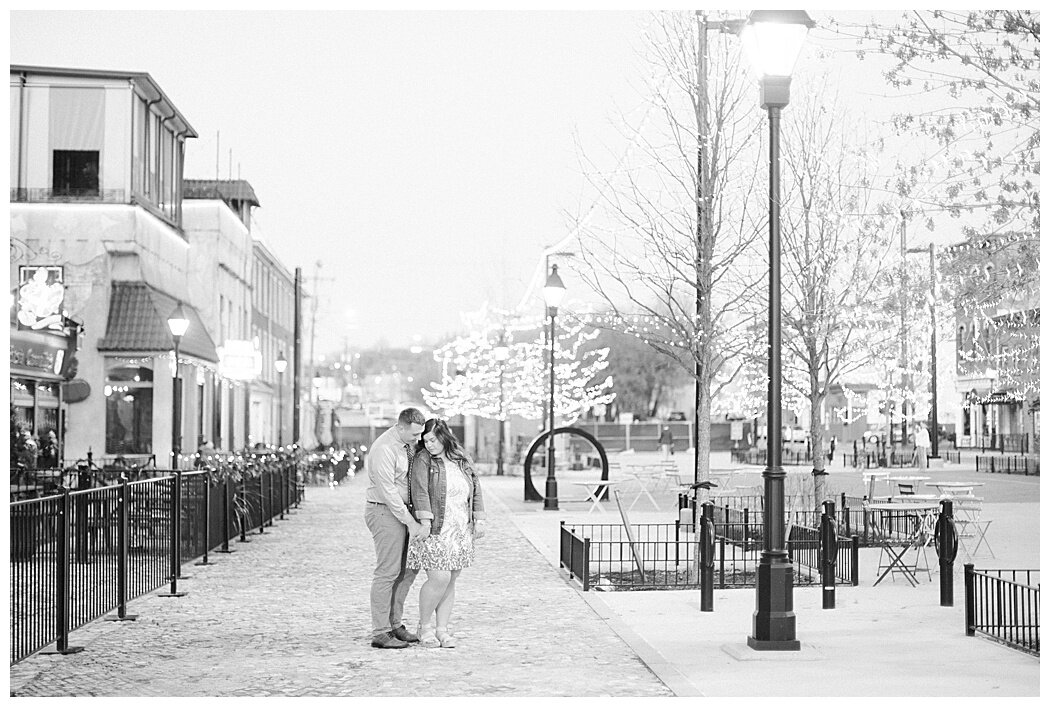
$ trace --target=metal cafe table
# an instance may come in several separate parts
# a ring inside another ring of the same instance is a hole
[[[603,481],[570,481],[569,483],[573,485],[582,487],[585,491],[591,504],[588,510],[588,514],[596,509],[601,512],[606,512],[600,501],[599,492],[605,487],[612,487],[625,482],[621,480],[605,480]]]
[[[932,501],[903,503],[868,503],[865,508],[880,515],[879,519],[872,524],[878,542],[881,547],[879,568],[881,572],[873,586],[877,586],[888,574],[903,574],[912,586],[918,586],[917,574],[919,554],[925,559],[924,549],[932,534],[937,513],[941,504]],[[895,537],[903,535],[904,545],[898,552],[892,542]],[[911,550],[915,550],[914,562],[908,563],[905,556]],[[904,532],[893,533],[894,527],[904,523]],[[889,557],[889,563],[883,564],[883,557]],[[925,571],[930,575],[928,560]]]
[[[940,482],[930,482],[925,485],[936,488],[946,497],[973,496],[973,488],[983,486],[985,482],[953,482],[944,481]]]

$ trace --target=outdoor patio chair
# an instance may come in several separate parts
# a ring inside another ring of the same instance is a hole
[[[956,500],[953,510],[956,529],[959,543],[970,557],[976,556],[982,545],[994,559],[995,556],[988,543],[987,532],[992,521],[981,518],[982,513],[983,499],[979,498]]]

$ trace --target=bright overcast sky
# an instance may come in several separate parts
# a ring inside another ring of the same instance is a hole
[[[580,213],[586,194],[573,135],[598,150],[614,149],[618,134],[610,122],[618,109],[632,110],[641,100],[637,52],[646,13],[608,12],[508,13],[124,12],[14,12],[10,14],[11,63],[149,72],[201,136],[187,142],[186,178],[244,178],[252,184],[262,205],[256,212],[256,230],[291,269],[300,266],[308,280],[319,273],[318,354],[347,345],[431,343],[460,329],[460,312],[518,304],[544,249],[568,234],[566,212]]]

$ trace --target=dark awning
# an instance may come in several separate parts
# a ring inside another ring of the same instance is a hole
[[[174,340],[167,326],[167,319],[176,306],[177,300],[141,282],[112,282],[110,304],[105,336],[99,339],[98,351],[154,352],[174,350]],[[180,343],[180,353],[214,363],[218,362],[216,348],[196,310],[188,304],[183,303],[183,308],[191,323]]]

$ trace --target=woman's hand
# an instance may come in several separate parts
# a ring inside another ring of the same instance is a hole
[[[475,540],[479,539],[484,536],[484,521],[479,520],[474,522],[474,538]]]

